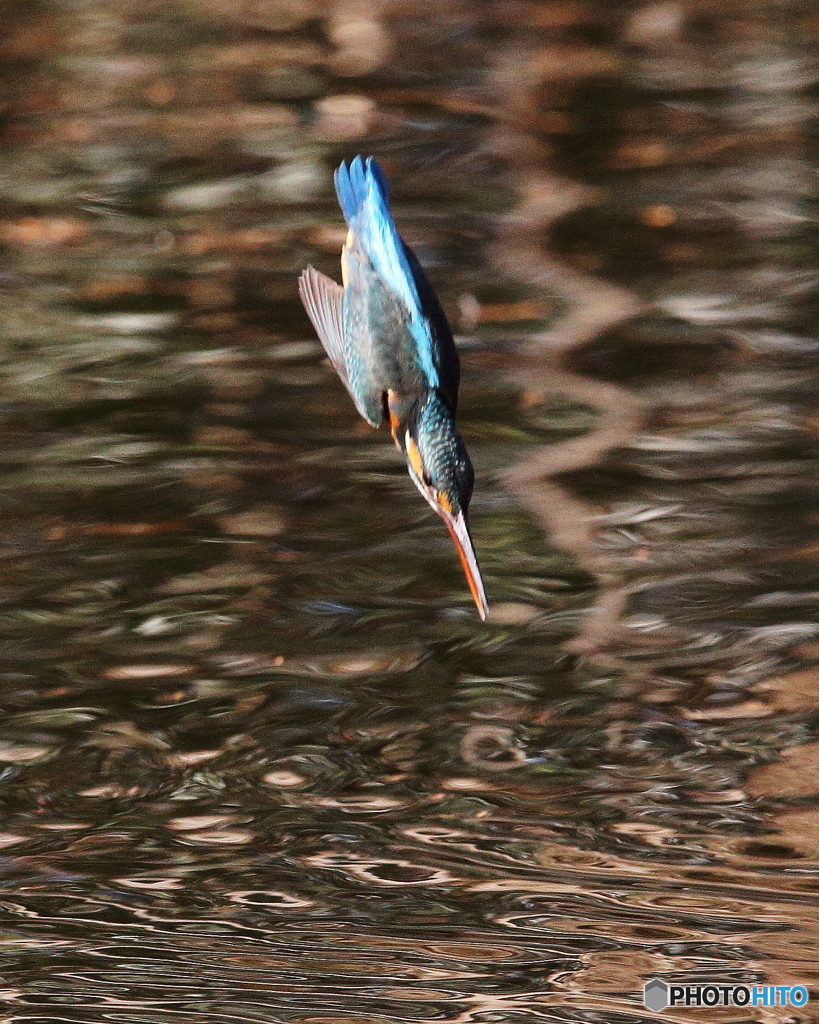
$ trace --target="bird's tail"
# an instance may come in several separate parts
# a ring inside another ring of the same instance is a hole
[[[357,156],[348,163],[343,162],[335,172],[334,178],[337,195],[346,222],[352,227],[352,221],[360,214],[362,206],[372,197],[389,217],[389,191],[386,178],[378,162],[372,157],[364,158]]]
[[[409,313],[411,325],[415,324],[419,335],[418,340],[426,352],[429,342],[414,272],[408,258],[406,248],[399,235],[390,213],[388,185],[381,167],[373,157],[356,156],[351,162],[341,164],[335,173],[335,184],[339,202],[349,229],[344,251],[357,250],[364,254],[387,287],[402,300]],[[434,368],[429,360],[428,373],[435,376]]]

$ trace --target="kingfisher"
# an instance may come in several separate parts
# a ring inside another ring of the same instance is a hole
[[[442,518],[454,542],[472,596],[482,619],[487,618],[488,606],[467,519],[474,481],[473,467],[455,420],[460,374],[459,359],[451,331],[442,308],[415,255],[400,237],[391,214],[388,183],[376,159],[357,157],[338,166],[334,178],[337,196],[348,230],[341,254],[342,285],[308,266],[299,277],[300,298],[335,371],[350,394],[360,415],[375,429],[387,422],[395,444],[406,460],[410,478],[434,511]]]

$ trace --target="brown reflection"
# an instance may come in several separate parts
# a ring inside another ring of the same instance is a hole
[[[0,379],[0,518],[1,896],[4,1015],[19,1024],[306,1022],[576,1022],[727,1019],[705,1011],[653,1015],[640,1002],[646,978],[814,984],[819,953],[817,930],[815,454],[815,18],[805,4],[450,2],[97,3],[58,4],[7,5],[3,58]],[[294,281],[308,262],[330,272],[345,237],[330,185],[333,165],[357,152],[377,154],[390,174],[396,214],[464,337],[463,427],[479,469],[474,528],[493,593],[493,620],[476,625],[443,538],[411,501],[393,452],[357,422],[299,308]],[[800,1020],[799,1012],[764,1007],[764,1021]]]
[[[815,277],[798,255],[775,270],[781,252],[805,234],[801,210],[805,188],[796,181],[810,166],[807,112],[800,94],[809,78],[795,71],[806,57],[772,38],[763,8],[748,13],[747,30],[704,49],[692,26],[695,12],[682,4],[656,34],[646,31],[655,9],[634,11],[620,26],[631,50],[577,47],[573,19],[559,19],[541,34],[526,21],[495,60],[494,81],[504,114],[491,139],[514,173],[519,201],[500,223],[492,255],[496,268],[559,303],[545,329],[522,331],[510,378],[522,388],[527,406],[559,394],[595,410],[596,426],[581,438],[530,448],[503,477],[558,545],[571,551],[598,579],[599,595],[572,647],[578,650],[622,649],[633,672],[637,644],[644,648],[638,657],[677,672],[687,663],[718,662],[726,647],[722,626],[709,641],[719,589],[735,574],[737,600],[748,608],[808,608],[807,569],[801,591],[757,596],[743,577],[748,550],[770,560],[788,561],[785,537],[735,512],[733,528],[748,531],[747,539],[714,536],[714,529],[690,531],[676,517],[715,523],[727,512],[724,502],[690,501],[685,482],[707,480],[714,496],[737,476],[779,478],[786,489],[803,441],[812,402],[806,399],[812,358],[775,360],[775,336],[807,355],[794,335],[815,298]],[[721,68],[722,80],[748,87],[747,67],[756,67],[760,76],[745,100],[723,103],[692,99],[704,85],[703,64]],[[770,648],[785,648],[799,637],[783,613],[767,628]],[[809,529],[804,514],[790,517],[791,500],[783,496],[779,513],[805,542]],[[580,113],[571,105],[573,95],[596,94],[606,112]],[[766,82],[781,59],[795,70],[773,93]],[[677,660],[667,649],[689,641],[705,655]],[[619,515],[618,488],[634,511],[625,528],[613,529]],[[774,189],[773,180],[786,162],[796,176]],[[736,258],[713,258],[714,242],[736,251]],[[763,156],[762,137],[770,137],[778,155]],[[761,497],[771,489],[749,482],[744,489]],[[572,109],[575,130],[556,127]],[[754,651],[738,649],[737,660],[751,662]],[[778,576],[785,591],[790,586],[784,565]],[[617,88],[635,90],[632,100],[617,94]],[[593,167],[582,161],[588,150],[596,155]],[[805,636],[816,629],[808,613]]]

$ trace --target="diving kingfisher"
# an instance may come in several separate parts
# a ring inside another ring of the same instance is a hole
[[[460,371],[457,350],[443,310],[415,255],[399,236],[390,211],[388,184],[376,159],[357,157],[335,170],[335,188],[348,230],[341,254],[342,286],[308,266],[299,277],[300,298],[332,364],[363,418],[375,428],[387,421],[396,445],[405,457],[410,478],[447,527],[456,546],[469,588],[482,620],[487,617],[488,605],[466,517],[475,479],[473,468],[455,421]]]

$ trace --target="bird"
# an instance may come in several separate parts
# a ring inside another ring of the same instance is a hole
[[[387,423],[396,446],[405,458],[410,479],[445,524],[454,543],[469,589],[482,621],[489,615],[486,595],[468,523],[468,511],[474,484],[474,469],[455,421],[461,367],[452,333],[437,296],[413,252],[400,237],[391,213],[388,182],[376,158],[358,156],[339,165],[334,174],[335,189],[348,232],[341,252],[342,285],[308,265],[299,278],[299,296],[330,361],[362,417],[374,428]]]

